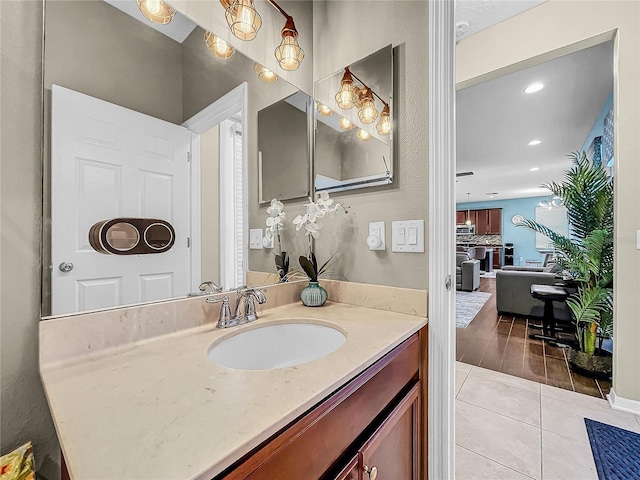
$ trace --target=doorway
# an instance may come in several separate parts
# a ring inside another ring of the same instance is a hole
[[[525,219],[534,220],[564,234],[568,234],[567,212],[560,199],[554,197],[544,185],[563,181],[573,161],[567,156],[572,152],[585,151],[592,162],[601,164],[605,170],[613,161],[613,42],[609,41],[503,74],[475,83],[469,82],[457,92],[457,173],[456,186],[457,216],[466,220],[469,226],[456,235],[458,261],[471,246],[472,251],[482,250],[479,275],[469,268],[469,262],[463,262],[462,276],[477,275],[471,282],[467,277],[457,298],[457,361],[605,399],[611,387],[611,381],[582,375],[570,367],[568,350],[553,343],[529,337],[539,333],[537,328],[544,313],[544,303],[531,297],[530,289],[533,284],[555,285],[562,282],[562,268],[556,264],[552,241],[522,225]],[[574,342],[574,329],[569,322],[571,314],[566,302],[554,302],[555,316],[566,321],[567,334],[559,334],[566,345]]]

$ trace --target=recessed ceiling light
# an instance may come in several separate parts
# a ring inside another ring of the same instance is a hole
[[[541,143],[541,141],[537,139],[531,141],[527,144],[530,146],[534,146],[537,145]]]
[[[524,92],[529,94],[538,92],[544,88],[544,84],[543,84],[539,82],[535,82],[525,87]]]
[[[540,170],[540,168],[538,167],[533,167],[531,168],[530,169],[531,173],[532,172]]]

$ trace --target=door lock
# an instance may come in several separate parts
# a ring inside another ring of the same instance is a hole
[[[62,262],[59,266],[59,270],[66,273],[71,271],[74,267],[73,263],[69,262]]]

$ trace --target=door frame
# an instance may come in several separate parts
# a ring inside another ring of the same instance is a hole
[[[455,173],[455,60],[454,0],[429,1],[429,44],[428,53],[429,73],[428,77],[429,93],[429,154],[428,255],[428,283],[429,287],[428,306],[429,329],[428,396],[428,479],[455,479],[455,314],[455,289],[452,282],[455,263],[455,201],[454,197]]]
[[[200,184],[194,179],[199,179],[200,167],[200,135],[225,120],[238,117],[238,112],[243,121],[242,150],[242,158],[237,160],[241,162],[242,175],[237,175],[236,163],[220,162],[220,244],[220,284],[228,288],[235,285],[235,272],[246,266],[238,264],[248,258],[248,164],[247,121],[247,82],[243,82],[225,95],[186,121],[182,125],[193,133],[191,170],[192,178],[192,246],[192,285],[194,292],[202,280],[200,276],[201,247],[195,248],[195,239],[200,238],[199,224],[201,216],[200,195]],[[235,212],[239,206],[244,213],[242,220],[242,237],[241,242],[243,250],[241,260],[233,253],[236,248],[235,228],[236,218]],[[234,192],[238,188],[242,191],[240,206]],[[232,185],[224,181],[225,178],[233,178]]]

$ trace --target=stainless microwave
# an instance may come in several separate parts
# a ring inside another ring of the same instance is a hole
[[[464,235],[475,234],[476,229],[475,226],[476,225],[459,224],[457,225],[456,226],[456,234],[459,235]]]

